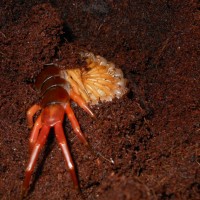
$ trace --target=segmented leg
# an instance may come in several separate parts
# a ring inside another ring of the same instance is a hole
[[[55,130],[55,134],[62,151],[66,162],[67,168],[69,171],[72,178],[73,184],[74,182],[74,187],[77,188],[78,188],[78,181],[76,175],[73,161],[67,144],[63,130],[61,122],[59,122],[54,126]]]
[[[22,188],[22,199],[25,194],[30,184],[31,177],[38,157],[39,153],[44,145],[46,141],[50,128],[49,126],[44,125],[41,130],[36,143],[35,144],[31,153],[31,155],[29,160],[28,165],[25,172],[25,177]]]
[[[27,117],[28,127],[31,128],[32,128],[33,124],[33,117],[37,111],[38,111],[42,108],[38,105],[36,104],[32,106],[27,112]]]
[[[66,113],[72,125],[72,127],[75,133],[78,137],[83,143],[83,144],[88,145],[88,143],[84,135],[81,130],[78,122],[75,116],[73,111],[70,106],[70,104],[67,104],[66,107]]]
[[[41,114],[37,119],[32,129],[31,134],[29,140],[29,147],[30,153],[31,153],[36,142],[38,137],[39,131],[40,130],[42,126],[41,119]]]
[[[80,96],[81,95],[76,94],[72,89],[69,94],[71,99],[75,102],[88,113],[91,117],[95,117],[95,116],[88,106],[84,99]]]

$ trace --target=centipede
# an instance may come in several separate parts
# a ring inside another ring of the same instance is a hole
[[[98,55],[96,56],[90,52],[82,52],[81,57],[85,60],[86,66],[72,69],[61,69],[55,65],[45,67],[37,76],[33,87],[37,90],[40,97],[38,102],[29,108],[27,112],[27,118],[28,126],[31,130],[29,142],[30,157],[25,171],[25,175],[22,186],[22,192],[21,194],[22,198],[26,195],[30,186],[32,174],[33,174],[39,154],[46,143],[51,128],[54,129],[55,136],[62,151],[65,161],[67,169],[71,176],[72,181],[75,188],[79,188],[79,185],[74,164],[62,125],[63,124],[64,116],[67,115],[75,134],[78,138],[85,146],[90,146],[85,135],[82,131],[71,106],[71,100],[79,106],[94,119],[95,116],[90,107],[104,102],[111,101],[116,98],[119,99],[128,92],[127,81],[124,77],[122,70],[116,67],[114,63],[108,61],[103,57]],[[35,118],[36,112],[37,114],[36,120]]]

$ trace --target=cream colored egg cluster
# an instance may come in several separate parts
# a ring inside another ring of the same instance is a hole
[[[128,90],[126,86],[127,81],[124,77],[121,69],[115,67],[114,63],[108,61],[104,58],[98,55],[96,56],[92,53],[81,53],[82,58],[86,58],[87,66],[86,68],[81,68],[66,70],[66,74],[67,74],[66,78],[70,85],[73,90],[78,94],[88,103],[93,105],[101,102],[108,101],[112,101],[115,97],[118,98],[122,97]]]

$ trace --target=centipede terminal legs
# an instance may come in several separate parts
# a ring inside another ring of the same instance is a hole
[[[59,122],[55,125],[54,130],[55,128],[55,134],[62,151],[66,162],[67,169],[69,170],[72,180],[74,184],[74,186],[77,190],[79,187],[79,186],[76,174],[74,165],[70,152],[69,148],[67,144],[61,122]]]
[[[31,177],[36,163],[38,157],[40,152],[46,141],[49,133],[50,127],[51,126],[44,125],[42,128],[37,140],[31,153],[30,159],[29,160],[28,165],[25,172],[25,177],[22,188],[22,192],[21,197],[23,198],[30,184]]]

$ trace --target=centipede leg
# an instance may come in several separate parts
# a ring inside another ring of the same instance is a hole
[[[66,112],[69,119],[72,125],[72,127],[74,131],[77,136],[83,143],[84,144],[88,146],[88,143],[84,135],[81,130],[78,122],[75,116],[73,111],[70,106],[70,104],[67,104],[66,107]]]
[[[22,190],[21,197],[23,198],[27,191],[30,184],[31,177],[35,166],[36,164],[37,159],[39,155],[39,153],[44,145],[46,141],[50,128],[49,126],[44,125],[41,130],[40,135],[38,137],[37,141],[34,146],[29,160],[28,165],[25,172],[25,178],[22,186]]]
[[[78,182],[77,177],[75,171],[74,164],[70,153],[69,148],[66,141],[64,133],[61,122],[59,122],[55,125],[54,129],[55,127],[55,134],[62,151],[66,162],[67,168],[69,171],[74,184],[74,187],[78,189],[79,185],[78,187]]]
[[[95,116],[88,106],[84,99],[79,95],[72,90],[71,90],[69,94],[71,99],[75,102],[88,113],[91,117],[95,117]]]
[[[31,153],[34,146],[37,140],[39,132],[42,126],[41,119],[41,114],[37,119],[31,131],[31,134],[29,140],[29,147],[30,153]]]
[[[38,105],[36,104],[32,106],[27,112],[27,117],[28,127],[31,128],[32,128],[33,124],[33,117],[37,111],[38,111],[42,108]]]

